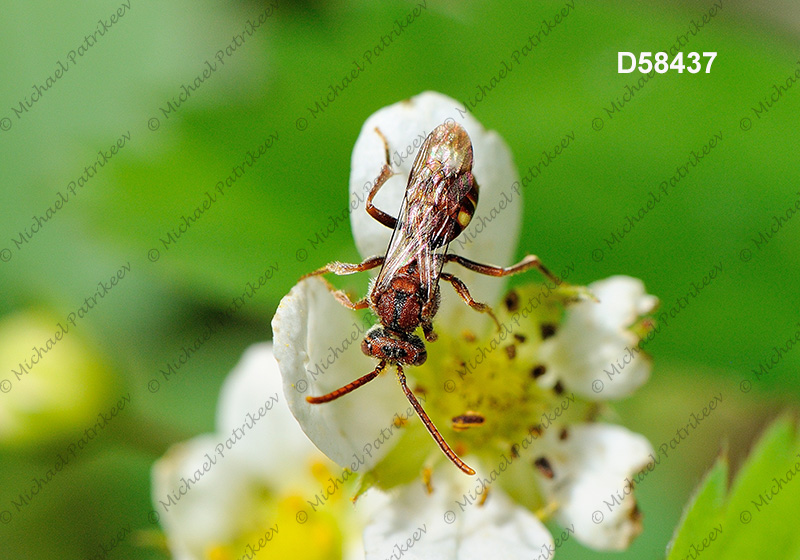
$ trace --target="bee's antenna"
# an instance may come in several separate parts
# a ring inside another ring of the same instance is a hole
[[[306,401],[313,404],[320,404],[329,402],[349,393],[358,388],[364,385],[375,378],[382,372],[386,365],[386,361],[382,360],[373,371],[344,386],[329,393],[318,397],[308,396],[306,397]]]
[[[461,460],[446,442],[418,401],[407,385],[406,378],[400,364],[396,364],[397,374],[404,392],[407,398],[429,432],[445,455],[460,469],[465,473],[469,475],[474,475],[475,471]]]

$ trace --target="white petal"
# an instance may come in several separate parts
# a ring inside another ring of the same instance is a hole
[[[226,379],[221,389],[217,413],[217,437],[216,448],[222,455],[221,460],[235,461],[246,476],[268,481],[275,486],[289,486],[305,469],[295,468],[300,464],[306,465],[309,458],[319,453],[302,431],[290,411],[283,392],[279,368],[272,351],[272,344],[262,343],[250,347]]]
[[[657,298],[646,293],[642,280],[626,276],[618,275],[592,283],[589,288],[600,301],[590,305],[576,306],[575,313],[584,315],[583,320],[587,322],[592,321],[605,326],[607,330],[616,330],[628,328],[636,321],[639,316],[649,313],[654,309],[658,302]]]
[[[406,560],[475,560],[489,558],[531,560],[553,545],[552,537],[542,523],[527,510],[513,503],[500,488],[492,487],[485,505],[467,504],[463,493],[475,488],[477,479],[469,479],[458,473],[442,473],[433,479],[434,493],[428,496],[421,483],[413,483],[398,490],[388,506],[378,511],[363,533],[367,560],[382,560],[394,554]],[[466,507],[460,507],[455,500],[463,501]]]
[[[581,301],[568,308],[563,322],[556,334],[544,342],[540,350],[540,357],[547,367],[548,379],[561,379],[566,388],[587,399],[596,400],[618,399],[629,395],[649,379],[651,366],[649,357],[637,346],[639,339],[629,329],[639,316],[653,310],[658,301],[655,297],[647,294],[640,280],[623,276],[615,276],[592,284],[588,287],[600,301]]]
[[[554,433],[547,433],[541,453],[549,462],[554,474],[552,479],[542,478],[543,492],[558,505],[556,518],[564,526],[574,525],[576,538],[584,544],[600,550],[624,550],[642,529],[637,515],[636,500],[629,481],[646,466],[654,466],[653,448],[644,437],[619,426],[600,424],[582,424],[570,427],[564,440]]]
[[[367,119],[355,144],[352,157],[350,182],[351,224],[357,247],[363,257],[385,254],[392,232],[365,212],[365,200],[385,161],[384,145],[374,128],[379,128],[388,141],[393,170],[396,174],[387,181],[374,200],[375,206],[393,216],[397,215],[416,154],[423,141],[434,128],[447,120],[455,120],[464,126],[472,141],[474,156],[473,172],[479,185],[479,203],[472,221],[462,234],[450,244],[449,251],[482,263],[507,266],[515,255],[522,211],[521,192],[518,174],[507,145],[495,131],[487,131],[472,115],[460,110],[462,104],[437,92],[424,92],[412,98],[381,109]],[[499,299],[504,282],[497,278],[484,276],[452,265],[449,270],[465,281],[476,301],[494,303]],[[489,323],[469,308],[450,289],[446,289],[439,319],[459,327]]]
[[[204,559],[209,543],[229,542],[239,533],[239,512],[248,510],[248,481],[237,473],[233,461],[211,464],[208,458],[213,458],[217,437],[213,435],[203,435],[172,446],[152,467],[152,497],[155,510],[159,515],[173,557],[183,559]]]
[[[391,369],[387,367],[383,375],[351,393],[326,404],[309,404],[304,397],[325,394],[369,373],[376,367],[376,362],[361,352],[360,345],[368,325],[359,315],[346,309],[338,303],[317,277],[298,283],[281,302],[272,323],[274,338],[274,349],[283,380],[283,389],[291,410],[304,431],[316,446],[342,467],[361,459],[369,470],[395,444],[391,437],[376,450],[373,445],[372,455],[365,454],[365,446],[380,437],[382,430],[392,425],[394,413],[405,415],[409,407]]]

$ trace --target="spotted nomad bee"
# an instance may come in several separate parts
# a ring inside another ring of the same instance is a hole
[[[446,263],[453,262],[478,273],[499,277],[512,275],[535,267],[550,278],[554,278],[536,256],[528,255],[519,263],[509,267],[500,267],[478,263],[447,252],[448,246],[470,223],[477,205],[479,188],[472,171],[473,153],[471,141],[463,126],[449,120],[434,129],[420,148],[409,176],[402,205],[396,218],[375,207],[372,202],[381,187],[393,174],[390,164],[388,143],[380,131],[376,129],[384,144],[386,160],[367,198],[366,209],[370,216],[393,231],[385,256],[374,256],[358,264],[333,262],[302,277],[330,274],[345,275],[382,267],[366,297],[354,302],[342,290],[337,290],[325,280],[327,287],[345,307],[355,310],[370,308],[381,321],[368,331],[361,345],[363,353],[380,361],[373,371],[325,395],[305,398],[311,404],[327,403],[343,396],[373,380],[389,365],[395,367],[402,390],[429,432],[445,455],[465,473],[472,475],[476,472],[463,462],[445,441],[407,384],[403,366],[419,366],[427,360],[425,343],[415,332],[420,326],[426,342],[437,340],[432,323],[440,304],[439,280],[449,282],[461,298],[476,311],[487,313],[500,326],[490,307],[473,299],[467,287],[459,278],[442,270]]]

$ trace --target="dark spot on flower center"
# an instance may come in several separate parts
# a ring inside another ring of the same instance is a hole
[[[507,295],[504,301],[506,308],[510,311],[516,311],[519,307],[519,297],[516,291],[511,290]]]
[[[534,461],[534,464],[538,470],[542,473],[542,475],[549,479],[554,478],[554,473],[551,465],[548,460],[544,457],[540,457]]]
[[[556,332],[556,325],[551,323],[545,323],[540,326],[542,340],[546,339],[553,336]]]
[[[452,418],[452,429],[458,431],[462,431],[472,427],[483,425],[485,421],[485,417],[477,412],[469,411],[461,415]]]
[[[505,348],[507,354],[509,359],[514,359],[516,356],[516,346],[512,344],[506,347]]]

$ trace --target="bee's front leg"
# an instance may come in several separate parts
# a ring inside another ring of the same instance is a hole
[[[438,335],[434,331],[433,326],[431,322],[422,323],[422,327],[424,336],[427,342],[433,342],[438,339]]]
[[[376,220],[390,229],[394,229],[397,224],[397,219],[374,206],[372,201],[380,189],[388,179],[394,175],[394,173],[391,168],[388,143],[385,137],[377,127],[375,131],[380,137],[384,145],[385,157],[385,162],[378,176],[375,180],[368,196],[366,203],[366,211]]]

